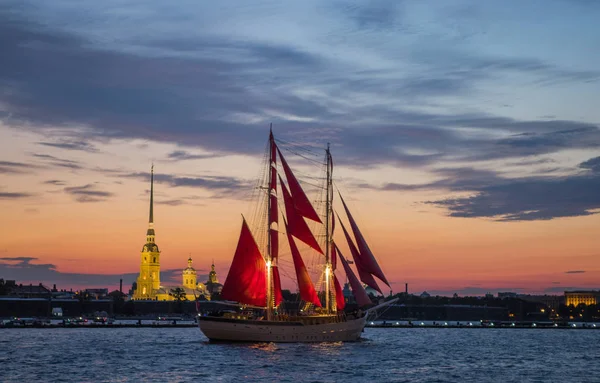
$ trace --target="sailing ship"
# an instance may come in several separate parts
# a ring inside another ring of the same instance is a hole
[[[359,276],[358,279],[350,266],[351,261],[346,259],[333,239],[336,222],[333,206],[333,162],[328,144],[324,163],[326,176],[324,180],[324,213],[318,214],[284,156],[271,130],[265,160],[267,167],[259,187],[262,212],[258,214],[261,227],[255,230],[255,234],[266,242],[261,248],[244,216],[235,254],[221,293],[221,299],[236,302],[240,309],[212,313],[198,316],[199,329],[212,341],[279,342],[310,342],[355,341],[359,339],[370,315],[378,309],[395,301],[388,301],[374,307],[361,282],[381,293],[375,278],[390,286],[341,194],[340,200],[350,225],[352,236],[338,216],[337,221],[342,230]],[[284,312],[280,306],[283,301],[279,266],[280,256],[280,236],[285,236],[288,242],[303,308],[294,312]],[[319,282],[316,289],[300,252],[297,241],[322,260]],[[346,304],[341,286],[336,273],[340,262],[344,271],[359,309],[349,313],[343,312]],[[311,230],[307,220],[325,234],[316,237]],[[280,218],[278,184],[283,201]],[[278,158],[283,170],[278,172]],[[325,238],[320,242],[317,237]]]

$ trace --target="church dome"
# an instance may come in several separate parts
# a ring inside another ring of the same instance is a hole
[[[196,271],[192,266],[192,261],[191,257],[189,258],[188,259],[188,266],[183,270],[183,274],[190,275],[196,275]]]

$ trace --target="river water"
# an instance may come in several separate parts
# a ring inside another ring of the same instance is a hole
[[[195,328],[61,328],[57,329],[0,329],[0,382],[500,382],[600,382],[600,331],[593,330],[553,329],[488,329],[369,328],[365,330],[362,341],[354,343],[312,344],[212,344]]]

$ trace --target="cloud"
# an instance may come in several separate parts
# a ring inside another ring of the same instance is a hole
[[[67,159],[57,157],[52,155],[36,153],[33,153],[32,156],[39,159],[43,161],[47,164],[55,167],[66,168],[70,169],[77,170],[83,169],[83,166],[79,162]]]
[[[585,169],[589,169],[591,172],[596,173],[600,173],[600,157],[597,157],[590,159],[580,164],[580,167]]]
[[[333,56],[326,52],[301,46],[230,36],[184,35],[169,38],[155,33],[126,47],[107,46],[86,37],[85,31],[35,23],[32,8],[15,6],[11,11],[0,10],[0,51],[12,59],[0,61],[0,82],[10,84],[0,100],[11,113],[11,120],[22,122],[36,130],[60,126],[78,138],[43,141],[42,145],[74,150],[94,151],[92,140],[111,138],[139,138],[197,146],[222,153],[256,153],[256,148],[264,145],[268,121],[274,122],[277,134],[284,137],[302,133],[314,142],[324,136],[311,134],[311,130],[329,133],[341,165],[368,167],[383,164],[422,167],[462,153],[472,158],[511,157],[553,152],[565,148],[588,148],[598,142],[598,134],[591,130],[575,134],[578,138],[554,138],[543,136],[546,132],[597,127],[576,121],[524,121],[477,112],[462,114],[416,111],[410,104],[425,105],[440,97],[473,94],[480,82],[500,73],[542,74],[538,78],[591,81],[597,77],[596,71],[564,70],[536,59],[503,57],[482,57],[472,53],[435,50],[436,58],[424,47],[403,58],[403,65],[420,65],[419,75],[396,69],[372,68],[353,59],[354,55]],[[390,28],[405,28],[407,19],[398,4],[385,3],[373,5],[335,5],[362,33],[383,33]],[[459,130],[466,127],[516,132],[540,132],[540,137],[491,140],[473,139]],[[205,156],[180,150],[169,154],[172,160],[201,159]],[[398,59],[387,49],[382,52],[384,61]],[[79,169],[79,164],[62,162],[55,165]],[[410,154],[412,149],[433,153],[426,155]],[[43,71],[38,66],[40,62],[48,63]]]
[[[34,194],[22,192],[0,192],[0,200],[10,200],[27,198],[33,196]]]
[[[389,183],[379,186],[361,183],[355,186],[366,188],[387,191],[445,190],[453,192],[470,193],[467,197],[449,198],[424,202],[448,209],[450,217],[477,218],[489,218],[501,221],[549,220],[553,218],[583,216],[595,214],[595,209],[600,209],[600,196],[597,192],[600,187],[600,173],[577,173],[561,177],[535,176],[516,178],[505,178],[495,171],[475,169],[468,167],[461,168],[444,168],[431,171],[436,175],[443,177],[439,180],[424,184],[411,184]],[[596,157],[578,165],[582,169],[589,169],[595,167]]]
[[[174,200],[155,201],[154,203],[159,205],[178,206],[186,203],[184,200],[180,199],[172,199]]]
[[[586,272],[583,270],[573,270],[571,271],[567,271],[564,273],[569,274],[582,274]]]
[[[66,182],[61,180],[47,180],[42,183],[47,184],[59,186],[63,186],[66,185]]]
[[[193,154],[186,151],[181,150],[177,150],[172,152],[167,155],[168,159],[176,161],[189,160],[205,159],[218,157],[220,155],[212,154]]]
[[[484,185],[474,188],[474,194],[468,197],[452,198],[426,202],[449,210],[449,216],[456,217],[481,218],[490,218],[501,221],[516,221],[547,220],[562,217],[584,216],[594,214],[593,210],[600,208],[600,195],[596,192],[600,186],[600,177],[572,176],[553,179],[537,179],[533,177],[513,180],[505,180],[503,184],[489,185]]]
[[[28,171],[37,167],[35,165],[18,162],[4,161],[0,161],[0,174],[24,174],[30,172]]]
[[[60,142],[38,142],[39,145],[41,145],[58,148],[63,149],[72,150],[76,150],[88,152],[97,152],[97,149],[91,144],[87,142],[81,141],[71,141],[63,140]]]
[[[109,192],[98,190],[96,189],[96,185],[90,184],[86,184],[88,185],[69,187],[65,187],[63,190],[68,194],[74,196],[76,201],[81,203],[94,202],[99,202],[104,201],[115,194]]]
[[[233,197],[245,195],[251,186],[247,181],[242,180],[232,177],[216,176],[194,177],[177,176],[155,173],[154,178],[155,182],[168,184],[173,187],[186,187],[203,189],[215,192],[214,197]],[[132,178],[147,182],[150,178],[150,173],[139,172],[141,173],[135,173],[123,174],[119,177]]]

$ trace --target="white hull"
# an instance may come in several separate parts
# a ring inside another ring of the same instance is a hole
[[[366,323],[366,316],[337,323],[328,323],[312,325],[307,325],[297,322],[278,322],[228,319],[209,317],[200,317],[198,322],[200,330],[212,341],[267,342],[283,342],[287,343],[316,342],[358,341]]]

